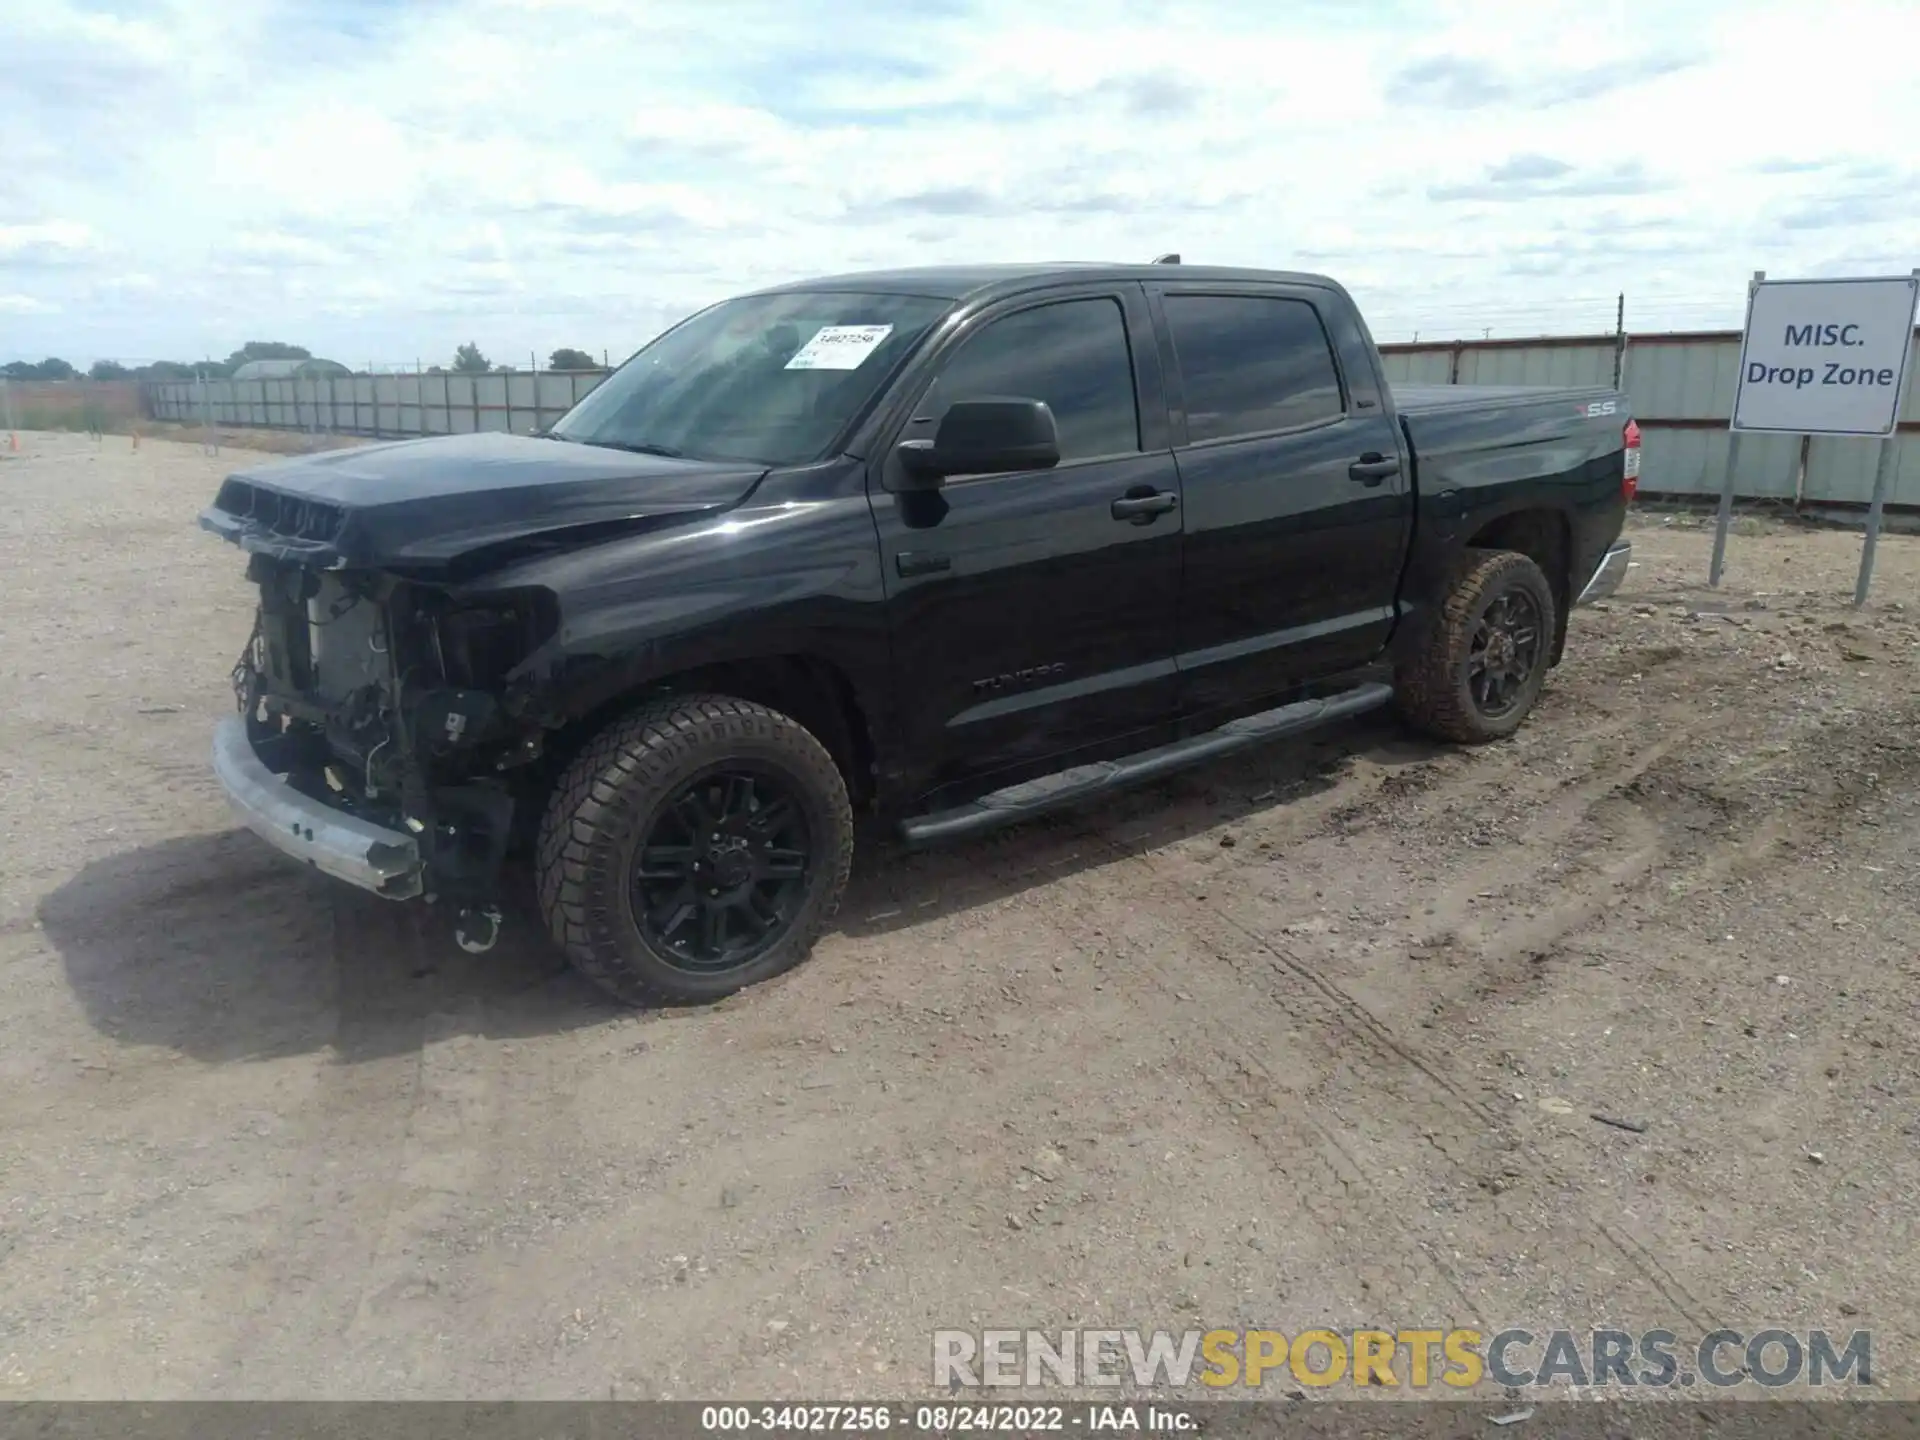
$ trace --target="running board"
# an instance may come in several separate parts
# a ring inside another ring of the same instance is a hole
[[[1234,720],[1212,730],[1120,759],[1085,764],[998,790],[968,804],[911,819],[901,825],[903,838],[914,847],[974,834],[1096,796],[1163,777],[1197,764],[1383,706],[1392,698],[1391,686],[1371,682],[1326,698],[1302,701]]]

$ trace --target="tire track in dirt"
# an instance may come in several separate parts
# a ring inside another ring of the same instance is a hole
[[[488,1168],[488,1139],[497,1111],[496,1061],[485,1039],[485,999],[460,983],[443,1007],[421,989],[445,937],[427,934],[431,917],[353,893],[329,894],[334,1032],[300,1107],[279,1214],[280,1241],[266,1252],[281,1259],[255,1276],[255,1288],[271,1298],[246,1320],[221,1369],[222,1388],[247,1395],[294,1383],[325,1394],[330,1371],[365,1388],[371,1375],[390,1393],[423,1393],[438,1357],[432,1327],[445,1309],[435,1259],[458,1207],[486,1204],[485,1191],[499,1180]],[[297,1356],[326,1355],[328,1370],[311,1371]]]
[[[1340,1153],[1374,1201],[1369,1223],[1384,1232],[1410,1230],[1450,1290],[1485,1314],[1512,1290],[1491,1267],[1468,1277],[1446,1260],[1445,1224],[1410,1221],[1404,1177],[1394,1163],[1423,1150],[1439,1155],[1457,1192],[1468,1196],[1496,1185],[1515,1158],[1523,1158],[1542,1190],[1568,1190],[1570,1182],[1437,1062],[1395,1034],[1334,982],[1251,926],[1195,905],[1183,887],[1165,882],[1144,857],[1131,856],[1119,867],[1132,873],[1094,908],[1074,907],[1088,922],[1129,894],[1161,900],[1205,956],[1242,982],[1238,993],[1220,997],[1230,1008],[1245,1010],[1249,985],[1274,1006],[1270,1013],[1294,1023],[1317,1041],[1319,1072],[1312,1084],[1292,1087],[1304,1102],[1328,1107],[1331,1124],[1302,1109],[1299,1117]],[[1499,1235],[1487,1248],[1497,1255],[1554,1255],[1575,1275],[1605,1275],[1609,1256],[1593,1242],[1596,1234],[1639,1275],[1669,1314],[1679,1314],[1698,1327],[1710,1328],[1705,1307],[1665,1268],[1603,1218],[1558,1216],[1541,1235],[1518,1230],[1496,1203],[1477,1203],[1474,1226]],[[1228,1027],[1230,1063],[1257,1068],[1259,1042]],[[1375,1143],[1383,1114],[1398,1119],[1398,1136]],[[1341,1136],[1366,1138],[1365,1147]],[[1518,1314],[1518,1296],[1506,1303]],[[1193,987],[1185,972],[1178,983]]]
[[[1153,855],[1090,833],[1107,844],[1125,869],[1144,873],[1146,884],[1127,886],[1127,894],[1161,901],[1179,920],[1178,930],[1294,1020],[1307,1018],[1320,1043],[1320,1075],[1304,1093],[1334,1110],[1338,1126],[1308,1121],[1384,1204],[1398,1180],[1378,1164],[1370,1177],[1366,1150],[1339,1135],[1360,1133],[1349,1091],[1387,1092],[1388,1113],[1406,1117],[1402,1148],[1423,1146],[1442,1157],[1451,1176],[1468,1191],[1497,1186],[1516,1151],[1550,1188],[1566,1184],[1482,1100],[1322,971],[1274,941],[1259,925],[1196,903],[1191,889],[1157,865]],[[1695,736],[1691,729],[1635,751],[1571,787],[1553,780],[1528,787],[1536,794],[1559,792],[1529,827],[1529,846],[1520,867],[1537,877],[1555,854],[1554,843],[1591,823],[1594,810]],[[1564,901],[1561,912],[1517,938],[1516,947],[1559,937],[1602,913],[1616,889],[1651,874],[1661,855],[1651,826],[1637,819],[1626,821],[1628,842],[1597,842],[1589,880]],[[1706,1308],[1639,1242],[1598,1217],[1578,1226],[1557,1223],[1551,1247],[1560,1256],[1587,1255],[1592,1273],[1607,1272],[1607,1252],[1624,1261],[1668,1308],[1702,1325]],[[1635,723],[1629,715],[1580,740],[1586,756],[1597,757]],[[1455,1294],[1487,1296],[1489,1276],[1466,1285],[1439,1258],[1430,1236],[1426,1251]],[[1484,1207],[1492,1224],[1508,1228],[1507,1253],[1527,1253],[1528,1237],[1507,1225],[1497,1206]],[[1243,1071],[1256,1050],[1255,1042],[1227,1028],[1231,1058]],[[1439,885],[1440,894],[1460,894],[1463,878],[1477,890],[1485,867]],[[1056,888],[1064,890],[1098,882],[1091,871]],[[1517,884],[1511,858],[1495,862]],[[1359,1109],[1376,1117],[1382,1108],[1377,1103]],[[1594,1249],[1593,1234],[1605,1241],[1605,1251]],[[1366,1063],[1355,1063],[1356,1046]]]
[[[425,1018],[402,1140],[392,1158],[393,1171],[381,1222],[359,1280],[360,1296],[347,1332],[347,1344],[409,1356],[409,1389],[420,1379],[415,1367],[424,1357],[417,1337],[440,1309],[434,1299],[441,1287],[429,1258],[456,1211],[474,1199],[472,1193],[487,1171],[487,1142],[497,1111],[497,1087],[481,1025],[481,1000],[469,995],[449,1011],[435,1011]]]
[[[1496,1275],[1464,1276],[1450,1267],[1444,1236],[1401,1216],[1405,1179],[1394,1163],[1411,1149],[1439,1159],[1441,1178],[1471,1196],[1500,1192],[1517,1159],[1544,1189],[1567,1187],[1480,1097],[1316,966],[1275,942],[1261,923],[1195,906],[1193,888],[1178,879],[1180,841],[1225,822],[1192,796],[1175,801],[1171,814],[1130,816],[1167,798],[1151,792],[999,837],[985,888],[1023,888],[1051,875],[1050,894],[1073,901],[1047,921],[1070,936],[1126,912],[1159,999],[1196,995],[1207,975],[1199,1047],[1182,1047],[1181,1062],[1217,1097],[1277,1169],[1316,1175],[1315,1183],[1289,1182],[1307,1213],[1332,1184],[1375,1233],[1408,1238],[1398,1253],[1427,1257],[1413,1281],[1439,1285],[1461,1305],[1501,1293]],[[1432,901],[1433,921],[1416,945],[1447,935],[1464,941],[1482,984],[1510,978],[1512,967],[1582,931],[1658,868],[1664,857],[1659,827],[1622,795],[1641,777],[1727,721],[1699,716],[1647,743],[1647,697],[1635,693],[1571,735],[1543,724],[1518,756],[1498,751],[1507,764],[1476,764],[1481,752],[1445,751],[1400,770],[1375,760],[1364,740],[1330,762],[1337,778],[1316,794],[1244,817],[1244,835],[1264,841],[1261,856],[1244,844],[1205,882],[1233,892],[1263,865],[1285,865],[1289,850],[1318,839],[1424,826],[1453,826],[1460,811],[1488,799],[1528,813],[1518,854],[1508,847],[1486,863],[1407,880],[1412,898]],[[1601,1275],[1623,1263],[1664,1310],[1704,1326],[1705,1307],[1646,1246],[1608,1221],[1559,1219],[1543,1237],[1518,1229],[1487,1196],[1475,1219],[1503,1229],[1505,1253],[1581,1257],[1588,1274]],[[1273,1040],[1242,1020],[1249,985],[1309,1033],[1307,1074],[1285,1074],[1268,1062]],[[1507,903],[1534,889],[1552,892],[1547,908],[1504,926],[1468,925],[1466,900],[1488,890]],[[1114,887],[1084,857],[1102,852],[1149,881]],[[979,866],[978,845],[945,854],[927,868],[953,875]],[[1372,1143],[1363,1127],[1384,1111],[1404,1118],[1395,1143]],[[1157,900],[1166,918],[1141,927],[1133,905]],[[1576,694],[1567,696],[1575,725],[1585,719]],[[1159,957],[1190,951],[1185,968]],[[1316,1104],[1332,1110],[1332,1124],[1310,1112]],[[1171,846],[1155,851],[1156,835],[1173,835]]]
[[[1183,950],[1160,921],[1114,893],[1101,893],[1090,905],[1078,896],[1061,896],[1065,906],[1047,908],[1041,922],[1075,944],[1097,923],[1125,937],[1141,967],[1131,985],[1167,1015],[1182,1017],[1173,1063],[1216,1099],[1238,1133],[1265,1159],[1291,1199],[1287,1224],[1299,1217],[1318,1222],[1346,1241],[1365,1277],[1360,1287],[1384,1300],[1394,1295],[1442,1296],[1461,1319],[1473,1315],[1476,1303],[1445,1262],[1413,1232],[1343,1139],[1311,1116],[1293,1057],[1235,1017],[1247,1014],[1244,992],[1221,968],[1198,963],[1210,956],[1189,954],[1179,967],[1165,955]],[[1080,876],[1060,888],[1084,889]],[[1330,1198],[1336,1202],[1332,1219],[1327,1219]]]

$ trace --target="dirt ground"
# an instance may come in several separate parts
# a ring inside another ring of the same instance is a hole
[[[33,434],[0,462],[0,1395],[15,1397],[863,1397],[924,1393],[936,1327],[1415,1325],[1872,1328],[1879,1393],[1917,1394],[1920,980],[1920,540],[1883,540],[1874,604],[1848,609],[1859,536],[1743,521],[1721,592],[1704,588],[1709,538],[1698,522],[1635,518],[1636,569],[1608,607],[1582,614],[1537,715],[1509,744],[1449,751],[1377,723],[1272,750],[1001,836],[913,858],[868,845],[837,927],[792,975],[709,1008],[623,1013],[565,970],[524,914],[494,953],[464,956],[440,914],[371,899],[292,866],[232,825],[207,771],[206,745],[250,617],[239,556],[192,526],[233,457],[178,444]]]
[[[359,436],[291,430],[278,430],[223,426],[203,427],[195,423],[143,420],[137,426],[144,444],[154,440],[180,444],[205,451],[210,448],[221,452],[237,449],[272,455],[303,455],[320,451],[354,447],[371,442]]]

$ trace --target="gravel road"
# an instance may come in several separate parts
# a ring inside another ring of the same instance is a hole
[[[1513,742],[1468,752],[1414,740],[1386,720],[1269,751],[1000,836],[916,857],[865,847],[841,918],[805,967],[713,1007],[626,1013],[568,974],[525,913],[486,957],[458,952],[442,915],[364,897],[291,866],[230,823],[204,758],[250,618],[239,558],[191,523],[234,458],[191,445],[31,434],[0,460],[0,1302],[0,1397],[843,1397],[924,1392],[935,1327],[1438,1325],[1872,1327],[1880,1392],[1917,1394],[1920,981],[1920,541],[1885,539],[1873,605],[1848,609],[1858,535],[1743,520],[1722,591],[1704,589],[1709,534],[1696,522],[1635,518],[1637,569],[1606,608],[1583,613],[1539,711]]]

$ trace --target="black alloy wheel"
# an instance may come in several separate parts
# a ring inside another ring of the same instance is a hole
[[[597,732],[565,767],[547,799],[537,840],[536,875],[542,911],[555,941],[584,976],[626,1004],[712,1001],[790,970],[807,958],[845,891],[854,852],[853,817],[846,781],[832,754],[800,722],[763,704],[718,694],[669,694],[649,700]]]
[[[805,900],[812,857],[806,813],[789,778],[770,766],[728,760],[705,770],[670,795],[649,818],[635,852],[631,892],[633,918],[644,939],[669,966],[694,974],[713,975],[747,966],[781,940]]]
[[[1543,654],[1542,639],[1546,629],[1536,598],[1518,585],[1499,594],[1482,615],[1472,637],[1467,662],[1468,685],[1476,708],[1485,719],[1498,720],[1512,711],[1524,695]]]
[[[1555,590],[1532,557],[1513,551],[1475,548],[1458,557],[1440,590],[1439,603],[1417,615],[1398,645],[1395,660],[1395,703],[1403,717],[1426,734],[1455,743],[1478,744],[1505,738],[1521,725],[1539,698],[1554,656],[1557,633]]]

